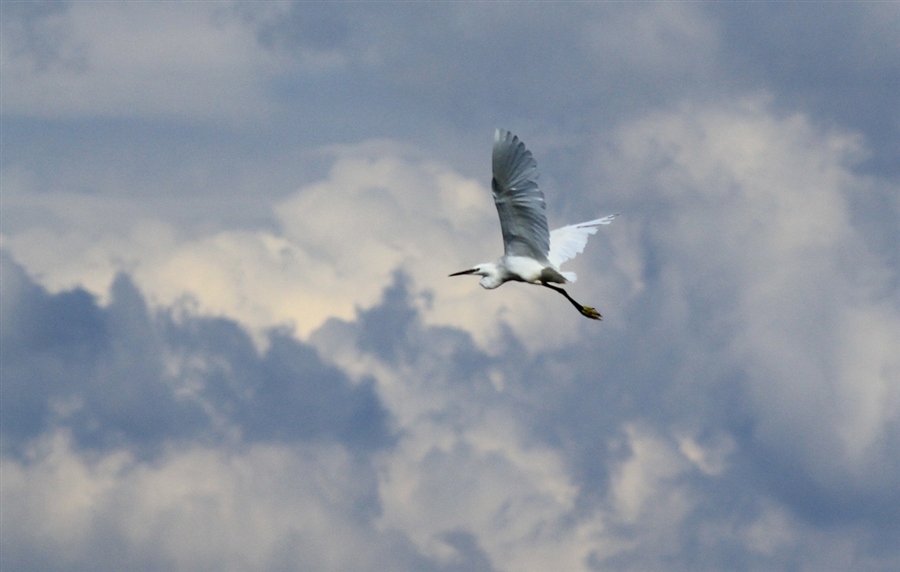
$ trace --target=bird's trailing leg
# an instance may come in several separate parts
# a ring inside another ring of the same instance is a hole
[[[581,314],[591,319],[600,320],[602,319],[601,314],[594,308],[582,305],[575,300],[562,288],[551,285],[546,282],[541,282],[542,285],[560,293],[574,306],[578,309]]]

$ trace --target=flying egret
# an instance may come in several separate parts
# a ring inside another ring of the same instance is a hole
[[[600,321],[602,315],[594,308],[580,304],[562,288],[552,285],[573,282],[577,279],[575,272],[560,272],[560,265],[583,251],[589,236],[597,233],[597,226],[609,224],[619,213],[590,221],[562,227],[549,233],[545,212],[544,194],[537,185],[538,174],[537,166],[532,154],[516,136],[505,130],[497,129],[495,135],[492,157],[492,192],[499,215],[504,246],[504,255],[495,262],[479,264],[470,269],[454,273],[449,276],[481,275],[480,285],[486,289],[494,289],[508,281],[518,281],[543,286],[560,293],[586,317]]]

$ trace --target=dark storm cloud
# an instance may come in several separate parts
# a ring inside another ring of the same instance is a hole
[[[4,252],[2,260],[3,288],[3,374],[2,425],[4,445],[18,450],[53,427],[69,427],[80,445],[88,448],[123,446],[151,450],[171,441],[220,441],[236,430],[246,442],[335,441],[362,452],[390,444],[387,415],[368,380],[354,386],[339,370],[323,363],[315,351],[280,331],[269,334],[269,346],[260,356],[244,329],[231,320],[149,312],[142,296],[125,274],[118,277],[112,287],[110,305],[101,308],[92,296],[80,288],[52,295],[36,284]]]

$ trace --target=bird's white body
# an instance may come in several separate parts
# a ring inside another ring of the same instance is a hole
[[[590,221],[562,227],[549,233],[546,220],[544,196],[537,184],[537,167],[532,155],[518,138],[505,130],[496,130],[492,160],[493,166],[492,189],[501,224],[505,253],[497,262],[480,264],[468,270],[452,274],[451,276],[473,274],[482,276],[480,284],[483,288],[494,289],[508,281],[518,281],[545,286],[562,294],[584,315],[593,319],[600,319],[600,314],[592,308],[579,304],[563,289],[552,285],[576,281],[575,273],[560,271],[560,265],[583,251],[589,236],[597,232],[597,226],[609,224],[619,213]]]
[[[539,284],[545,266],[532,258],[523,256],[503,256],[495,262],[476,265],[474,274],[481,275],[480,285],[486,289],[494,289],[508,281],[518,281]]]

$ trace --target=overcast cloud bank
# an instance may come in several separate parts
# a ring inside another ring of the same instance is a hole
[[[378,5],[199,3],[183,5],[3,2],[3,85],[0,443],[0,566],[5,570],[692,570],[892,570],[900,568],[900,208],[897,97],[900,11],[894,5],[642,4],[638,5],[448,4]],[[534,151],[552,227],[621,211],[574,262],[573,296],[602,310],[603,323],[585,321],[558,296],[515,283],[492,292],[446,274],[500,255],[501,242],[488,185],[492,128],[511,128]]]

